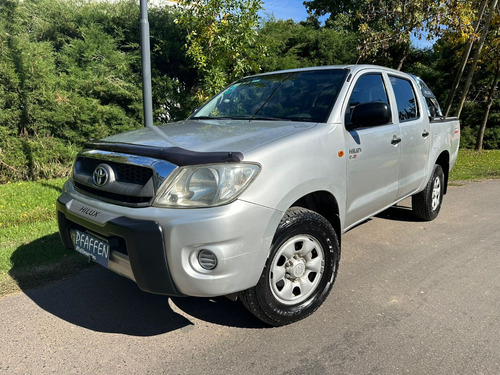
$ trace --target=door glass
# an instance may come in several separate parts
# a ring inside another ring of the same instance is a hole
[[[418,118],[418,109],[416,101],[414,92],[411,84],[408,80],[396,77],[391,76],[390,80],[396,99],[398,111],[399,120],[402,122],[412,120]]]
[[[379,102],[388,103],[388,99],[382,77],[380,74],[367,74],[360,77],[356,83],[352,93],[350,97],[348,107],[346,111],[345,122],[346,126],[350,124],[352,110],[359,104],[371,102]]]

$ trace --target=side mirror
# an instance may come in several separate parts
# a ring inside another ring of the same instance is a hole
[[[357,105],[352,111],[350,128],[364,127],[384,125],[391,122],[391,111],[389,106],[387,103],[379,102],[370,102]]]

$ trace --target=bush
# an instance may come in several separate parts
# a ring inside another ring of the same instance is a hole
[[[476,141],[476,136],[478,131],[478,127],[473,128],[468,126],[461,128],[460,141],[460,148],[467,149],[474,149]]]
[[[473,149],[475,148],[477,136],[479,131],[479,127],[484,115],[485,107],[484,103],[478,102],[472,102],[468,101],[465,105],[460,119],[462,128],[461,133],[461,147],[467,149]],[[500,149],[500,117],[499,113],[500,105],[500,100],[495,100],[490,112],[487,125],[484,136],[483,145],[483,149]]]
[[[9,181],[47,179],[51,178],[64,177],[69,175],[73,161],[79,148],[60,139],[49,137],[27,137],[5,136],[5,128],[0,128],[0,183],[5,183]]]

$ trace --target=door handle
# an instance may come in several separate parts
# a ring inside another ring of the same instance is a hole
[[[427,130],[424,130],[423,134],[422,132],[422,137],[425,138],[430,134]]]
[[[400,138],[395,135],[394,136],[392,140],[391,139],[391,144],[394,145],[396,145],[400,143],[401,142],[401,138]]]

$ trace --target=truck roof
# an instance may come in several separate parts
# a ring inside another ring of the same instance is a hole
[[[389,68],[381,66],[368,64],[351,64],[349,65],[334,65],[322,66],[299,68],[283,70],[261,73],[249,76],[250,77],[267,75],[279,73],[289,73],[311,71],[323,70],[338,69],[347,69],[354,73],[366,69],[379,69],[380,71],[384,71],[402,74],[403,72]]]

